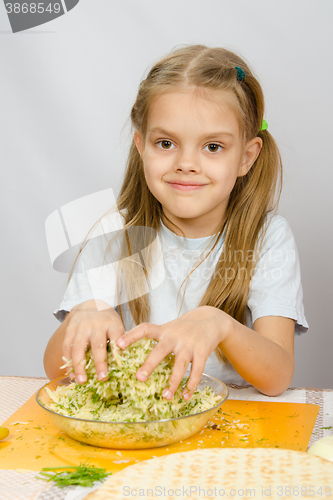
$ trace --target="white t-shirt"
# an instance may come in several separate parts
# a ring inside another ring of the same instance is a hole
[[[199,306],[202,297],[210,281],[224,243],[224,234],[209,256],[191,273],[194,266],[202,260],[203,251],[212,247],[216,236],[195,239],[183,238],[178,236],[161,224],[157,239],[153,272],[147,282],[146,290],[149,294],[149,303],[151,310],[150,322],[156,324],[164,324]],[[308,327],[304,312],[299,260],[296,246],[290,226],[282,216],[270,214],[267,218],[267,228],[256,267],[251,281],[247,306],[247,326],[253,329],[253,323],[260,317],[272,315],[287,317],[295,320],[295,333],[299,334],[307,331]],[[135,326],[127,303],[128,299],[125,292],[117,299],[115,279],[117,271],[117,249],[113,253],[113,263],[109,263],[104,259],[106,244],[110,238],[100,236],[89,243],[81,255],[76,271],[73,275],[67,288],[63,300],[54,314],[61,322],[64,318],[65,314],[78,304],[93,298],[103,300],[117,310],[120,302],[126,331]],[[226,382],[242,385],[246,383],[229,362],[221,363],[214,352],[208,357],[204,372]],[[109,234],[121,228],[121,216],[117,217],[113,216],[105,217],[100,225],[96,227],[94,235]],[[188,281],[181,287],[188,274]]]

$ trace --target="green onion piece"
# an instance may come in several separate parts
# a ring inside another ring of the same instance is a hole
[[[36,476],[36,478],[48,481],[54,481],[58,487],[62,488],[70,485],[89,486],[89,487],[93,486],[94,482],[103,480],[112,473],[107,473],[105,468],[97,468],[94,466],[89,467],[84,464],[80,464],[79,466],[65,466],[44,468],[39,472],[40,476]],[[72,471],[66,471],[63,469],[72,469]],[[63,472],[56,472],[61,471]]]

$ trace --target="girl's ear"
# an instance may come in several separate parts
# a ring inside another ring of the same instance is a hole
[[[144,140],[141,134],[136,130],[134,132],[134,141],[141,157],[141,159],[144,151],[144,147],[145,145]]]
[[[246,175],[256,160],[261,150],[262,146],[262,139],[259,137],[255,137],[246,144],[242,162],[239,169],[238,178]]]

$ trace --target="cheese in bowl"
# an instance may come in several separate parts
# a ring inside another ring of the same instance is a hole
[[[183,379],[174,396],[170,401],[161,396],[163,389],[167,386],[174,362],[174,357],[171,353],[159,364],[145,382],[137,381],[135,374],[148,356],[156,342],[144,338],[120,352],[113,343],[113,356],[108,345],[108,379],[103,382],[97,380],[96,371],[90,347],[86,353],[84,362],[87,375],[87,382],[81,385],[70,382],[68,378],[54,381],[41,388],[36,397],[38,402],[49,412],[57,425],[65,432],[75,439],[94,445],[115,448],[144,448],[162,446],[184,439],[198,432],[216,412],[228,396],[228,389],[223,383],[214,378],[204,374],[192,397],[185,401],[181,394],[188,378]]]

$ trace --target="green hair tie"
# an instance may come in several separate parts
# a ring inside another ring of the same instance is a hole
[[[237,70],[237,80],[240,81],[244,81],[246,75],[245,74],[245,73],[240,67],[236,66],[233,68]]]
[[[268,124],[266,120],[264,118],[261,125],[260,131],[263,131],[268,129]]]

